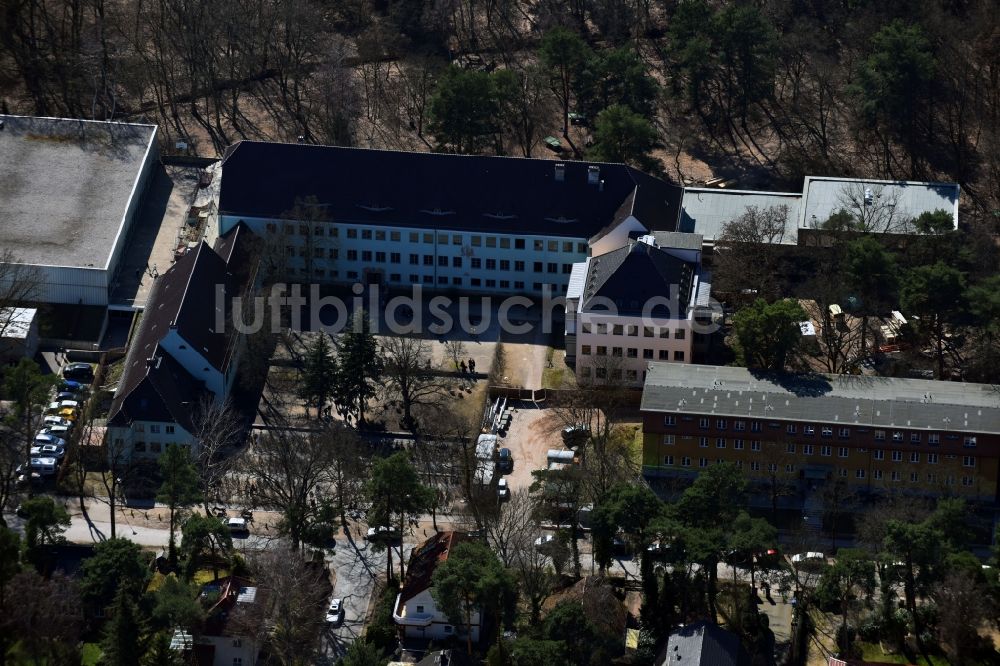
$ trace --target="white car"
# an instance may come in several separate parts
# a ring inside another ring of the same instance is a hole
[[[825,557],[822,552],[811,551],[804,553],[794,554],[791,559],[793,563],[800,563],[806,561],[824,561]]]
[[[340,598],[333,598],[330,603],[326,616],[326,622],[335,625],[335,626],[341,624],[344,618],[344,611],[342,601]]]
[[[546,535],[543,535],[537,538],[534,542],[535,547],[540,550],[547,546],[555,541],[555,536],[550,534]]]
[[[73,422],[67,419],[54,415],[46,415],[43,420],[46,425],[53,426],[61,426],[69,429],[73,427]]]
[[[30,457],[38,457],[42,456],[42,449],[41,445],[35,445],[30,448]]]
[[[39,430],[37,434],[51,435],[58,438],[68,439],[71,429],[70,427],[59,425],[47,425],[47,426]]]
[[[239,517],[231,517],[227,519],[226,524],[231,533],[238,534],[236,533],[242,534],[250,532],[248,526],[246,519]]]
[[[503,501],[510,499],[510,490],[506,478],[500,478],[498,484],[497,490],[498,500]]]
[[[397,529],[387,526],[379,526],[375,527],[370,527],[366,533],[366,539],[369,540],[383,539],[391,541],[395,541],[399,539],[399,533]]]

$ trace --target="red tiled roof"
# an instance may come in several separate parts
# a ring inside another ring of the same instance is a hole
[[[446,561],[453,547],[462,541],[469,539],[465,533],[454,531],[447,531],[437,533],[418,546],[412,551],[404,583],[401,592],[400,603],[403,603],[430,587],[433,574],[439,563]]]

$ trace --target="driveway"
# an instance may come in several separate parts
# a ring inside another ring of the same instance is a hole
[[[329,565],[334,572],[335,578],[333,597],[341,597],[344,609],[344,619],[340,627],[328,627],[323,639],[323,653],[333,662],[342,657],[354,641],[362,634],[377,576],[385,572],[385,551],[374,552],[366,540],[339,538],[334,556],[327,559]],[[393,565],[398,575],[399,548],[395,547],[393,557]],[[413,543],[403,543],[403,555],[408,558],[413,547]]]

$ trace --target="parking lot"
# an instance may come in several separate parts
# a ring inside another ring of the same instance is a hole
[[[549,449],[562,449],[563,445],[560,431],[565,425],[555,410],[536,408],[528,405],[515,408],[509,431],[499,445],[510,449],[514,460],[514,471],[506,476],[510,490],[527,489],[533,481],[532,471],[547,468],[546,454]]]

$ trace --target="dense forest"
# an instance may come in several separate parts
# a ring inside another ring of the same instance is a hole
[[[231,142],[247,138],[395,148],[542,156],[553,154],[543,137],[558,137],[565,158],[625,160],[685,183],[721,176],[742,187],[793,187],[805,173],[960,182],[966,219],[995,223],[1000,206],[1000,32],[992,0],[762,0],[742,2],[699,0],[246,0],[241,2],[102,0],[5,0],[0,18],[0,95],[3,112],[159,123],[170,150],[181,140],[199,155],[217,155]]]

